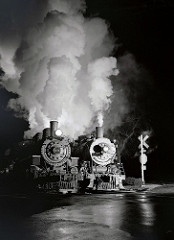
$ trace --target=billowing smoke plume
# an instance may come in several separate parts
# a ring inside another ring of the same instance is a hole
[[[94,128],[93,120],[98,119],[100,125],[102,125],[103,115],[109,108],[113,91],[110,77],[118,74],[116,58],[110,56],[114,48],[114,38],[109,32],[108,27],[105,21],[99,18],[85,19],[83,13],[85,10],[85,2],[82,0],[49,0],[44,6],[43,1],[38,1],[42,10],[35,6],[35,16],[30,16],[33,19],[31,24],[28,20],[25,26],[19,24],[13,41],[3,42],[2,37],[0,40],[2,44],[0,49],[1,59],[0,65],[5,74],[2,80],[2,85],[9,91],[17,93],[20,97],[9,100],[9,107],[13,109],[20,115],[26,118],[29,122],[30,130],[26,132],[26,136],[32,136],[37,132],[48,126],[51,119],[57,119],[64,133],[74,137],[85,132],[88,127]],[[123,104],[125,99],[121,96],[119,104]],[[6,32],[3,36],[7,36]]]
[[[103,114],[100,112],[99,111],[97,118],[98,123],[99,127],[102,127],[103,125]]]

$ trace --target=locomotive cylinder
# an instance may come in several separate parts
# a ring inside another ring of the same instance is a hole
[[[96,138],[103,138],[103,128],[101,127],[96,127]]]
[[[57,131],[58,127],[58,121],[54,120],[52,121],[50,121],[50,135],[51,137],[55,137],[56,136],[55,132]]]

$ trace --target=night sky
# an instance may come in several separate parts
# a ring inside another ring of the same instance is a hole
[[[105,0],[87,0],[87,9],[86,16],[91,17],[97,16],[107,20],[106,21],[110,24],[110,28],[117,39],[117,49],[115,49],[114,54],[118,59],[125,54],[130,53],[134,58],[137,64],[142,70],[141,78],[144,79],[136,84],[130,83],[130,89],[137,90],[135,99],[131,94],[129,96],[130,100],[137,101],[136,106],[136,114],[144,115],[144,121],[149,121],[153,132],[154,143],[157,147],[149,156],[149,163],[148,168],[151,168],[147,174],[153,175],[160,179],[159,175],[162,174],[166,180],[172,180],[172,176],[174,169],[174,132],[173,128],[174,116],[174,98],[173,94],[174,90],[173,82],[174,78],[173,64],[174,48],[173,23],[174,21],[174,6],[173,1],[169,0]],[[1,144],[0,155],[3,158],[4,151],[17,141],[22,139],[24,130],[27,130],[28,124],[22,119],[15,117],[12,111],[7,109],[7,105],[9,98],[14,97],[14,93],[9,93],[1,87],[0,92],[0,115],[1,119],[0,130],[0,146]],[[3,26],[8,27],[8,16]],[[21,12],[24,12],[24,6],[21,6]],[[30,16],[32,23],[32,16]],[[129,169],[131,164],[129,162]],[[133,169],[131,173],[133,174]]]

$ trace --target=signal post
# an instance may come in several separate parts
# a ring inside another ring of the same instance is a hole
[[[143,137],[142,133],[138,138],[140,141],[140,146],[139,144],[140,151],[140,155],[141,171],[142,183],[145,184],[144,172],[146,169],[146,165],[145,165],[147,162],[147,155],[145,153],[147,148],[148,150],[149,146],[145,141],[150,137],[147,135],[146,135]]]

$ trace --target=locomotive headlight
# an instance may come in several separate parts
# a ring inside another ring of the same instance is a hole
[[[61,136],[62,135],[62,131],[59,129],[54,133],[58,136]]]
[[[106,146],[104,146],[103,151],[106,152],[110,149]]]

